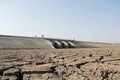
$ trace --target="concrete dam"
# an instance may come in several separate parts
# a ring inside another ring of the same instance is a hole
[[[18,36],[14,36],[0,35],[0,49],[55,49],[70,48],[77,48],[77,47],[73,42],[72,40],[65,40],[59,39],[45,38],[31,37],[26,37]]]
[[[0,49],[63,49],[78,48],[94,48],[98,47],[111,46],[111,44],[102,43],[88,42],[78,41],[63,39],[46,38],[32,37],[28,37],[16,36],[0,35]]]

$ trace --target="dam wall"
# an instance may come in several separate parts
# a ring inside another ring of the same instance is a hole
[[[78,48],[94,48],[105,47],[112,46],[112,44],[105,43],[91,42],[77,41],[73,40],[61,39],[47,38],[31,37],[15,36],[0,35],[0,49],[63,49]]]
[[[13,36],[8,36],[0,35],[0,49],[52,49],[52,47],[48,44],[46,40],[41,38],[27,37]]]

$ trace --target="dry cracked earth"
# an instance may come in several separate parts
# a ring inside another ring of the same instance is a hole
[[[67,49],[49,50],[0,50],[0,80],[120,80],[120,48],[91,48],[89,49]]]

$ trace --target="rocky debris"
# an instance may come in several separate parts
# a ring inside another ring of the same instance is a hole
[[[0,67],[0,75],[3,76],[4,71],[8,70],[12,68],[14,68],[14,66],[13,65],[9,66],[11,65],[7,66],[3,65],[1,66]]]
[[[22,75],[20,71],[20,69],[12,68],[6,71],[4,71],[2,79],[5,80],[21,80],[22,79]]]
[[[89,53],[88,57],[92,57],[94,55],[90,54]]]
[[[1,64],[5,66],[10,66],[10,65],[14,66],[18,67],[16,66],[21,66],[29,64],[29,62],[16,61],[12,61],[14,62],[6,62]]]
[[[26,65],[21,68],[22,69],[22,73],[25,74],[34,74],[41,73],[39,74],[50,73],[51,71],[51,69],[52,65],[50,64],[45,64],[41,65]]]
[[[89,79],[79,74],[75,73],[74,73],[67,78],[70,80],[89,80]]]

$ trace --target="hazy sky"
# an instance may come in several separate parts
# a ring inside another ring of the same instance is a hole
[[[88,41],[107,42],[119,42],[120,44],[120,0],[0,0],[0,34],[5,35],[13,35],[28,36],[32,36],[37,35],[41,37],[42,33],[46,37],[60,38],[71,39],[75,38],[75,39],[84,41]]]

